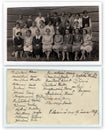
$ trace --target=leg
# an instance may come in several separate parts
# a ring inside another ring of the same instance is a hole
[[[80,60],[84,59],[85,61],[85,50],[82,50],[81,52],[82,54]]]
[[[69,57],[69,52],[66,52],[68,62],[70,60]]]
[[[60,55],[59,51],[56,51],[58,58],[59,59],[60,59]]]
[[[75,55],[75,59],[73,60],[77,61],[78,59],[78,52],[76,50]]]
[[[62,54],[63,58],[62,56],[62,61],[66,60],[65,59],[65,52],[63,50]]]
[[[15,51],[15,58],[18,58],[18,51]]]
[[[47,55],[47,60],[49,60],[50,52],[48,50]]]
[[[20,58],[24,57],[23,56],[23,51],[20,51]]]

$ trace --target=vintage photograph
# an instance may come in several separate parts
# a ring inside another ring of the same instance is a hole
[[[99,6],[51,6],[47,6],[45,7],[8,7],[7,10],[7,61],[30,61],[34,62],[39,61],[67,61],[71,62],[76,61],[82,62],[85,61],[99,61],[99,50],[100,45],[99,36],[99,20],[100,22],[99,15]]]

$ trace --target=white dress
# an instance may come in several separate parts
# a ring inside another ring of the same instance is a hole
[[[23,40],[24,39],[26,35],[26,30],[27,32],[28,28],[22,28],[21,30]]]
[[[31,26],[30,28],[32,37],[36,36],[36,31],[38,28],[37,27],[33,27]]]
[[[33,51],[32,44],[32,40],[33,40],[32,36],[28,37],[26,36],[24,40],[24,51],[31,52]]]
[[[17,32],[21,32],[21,29],[19,28],[14,27],[13,30],[13,39],[14,39],[17,33]]]
[[[52,49],[53,37],[52,35],[43,35],[42,42],[42,46],[43,52],[50,51],[50,53]]]
[[[46,22],[45,21],[45,18],[43,17],[37,17],[35,20],[37,27],[39,28],[41,24],[39,23],[42,21]]]
[[[80,50],[84,50],[89,53],[90,52],[91,52],[93,48],[93,44],[91,40],[91,36],[88,34],[86,34],[83,38],[84,43],[81,45]]]
[[[52,25],[48,26],[50,25],[46,25],[44,29],[45,35],[46,33],[46,29],[50,29],[50,35],[54,35],[55,33],[54,26]]]

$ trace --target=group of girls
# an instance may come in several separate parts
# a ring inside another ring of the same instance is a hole
[[[93,47],[92,38],[91,23],[91,19],[88,15],[88,13],[85,9],[81,17],[80,14],[74,14],[62,12],[61,16],[59,16],[57,12],[54,12],[52,16],[49,14],[45,17],[44,18],[40,12],[37,17],[33,20],[32,16],[30,15],[26,21],[24,21],[22,16],[20,15],[19,14],[19,18],[16,22],[16,26],[13,29],[13,52],[16,58],[20,57],[21,59],[24,55],[27,59],[31,56],[37,58],[39,61],[43,53],[46,55],[46,59],[48,60],[50,59],[50,55],[52,51],[56,52],[58,59],[62,58],[62,61],[66,60],[70,61],[70,54],[74,52],[74,60],[85,60],[86,58],[86,53],[90,53],[92,51]],[[80,56],[78,55],[81,54]]]

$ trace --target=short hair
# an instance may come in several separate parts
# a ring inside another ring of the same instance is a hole
[[[89,11],[85,10],[84,9],[83,14],[88,13],[88,12]]]
[[[82,29],[85,30],[86,34],[88,33],[87,29]]]
[[[70,30],[68,29],[66,29],[65,32]]]
[[[27,33],[28,31],[31,35],[31,30],[29,28],[26,32]]]
[[[55,12],[53,13],[57,15],[59,13]]]
[[[48,29],[50,33],[51,32],[49,28],[46,28],[46,32]]]
[[[80,29],[78,28],[76,28],[75,30],[74,28],[74,33],[77,29],[79,33],[80,33]]]
[[[66,23],[70,23],[67,19]]]
[[[80,18],[80,13],[76,13],[76,16],[77,14]]]
[[[18,35],[20,34],[22,37],[22,31],[21,33],[20,31],[15,34]]]
[[[20,23],[18,22],[16,22],[15,25],[17,25],[17,23],[20,27]]]

